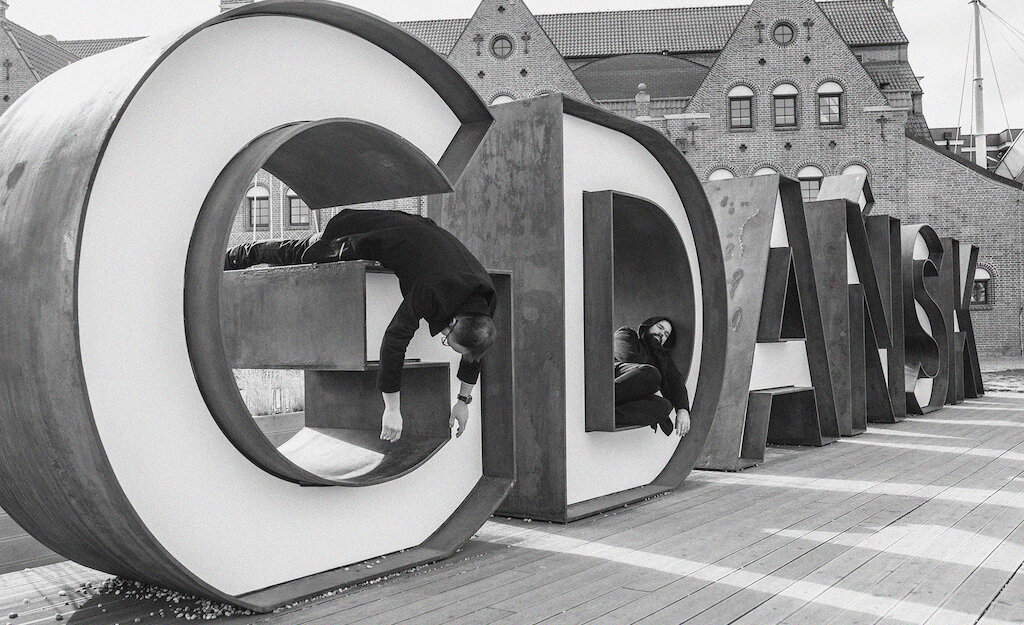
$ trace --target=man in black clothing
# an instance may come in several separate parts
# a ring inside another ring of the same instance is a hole
[[[690,427],[688,394],[683,377],[674,363],[670,351],[676,342],[677,334],[672,320],[663,316],[646,319],[636,331],[624,326],[615,332],[613,340],[615,383],[616,425],[620,426],[637,425],[649,425],[653,428],[660,427],[667,436],[674,430],[678,436],[685,436]],[[668,416],[675,410],[675,424]]]
[[[246,268],[258,264],[287,265],[357,260],[374,260],[396,274],[404,298],[387,329],[381,345],[378,387],[384,398],[381,439],[394,442],[401,437],[400,386],[406,350],[422,319],[427,321],[431,336],[443,335],[443,343],[463,356],[457,374],[461,388],[451,413],[450,426],[458,422],[457,436],[461,436],[468,419],[468,405],[479,374],[480,359],[493,342],[496,334],[492,319],[496,304],[494,285],[485,269],[457,238],[431,220],[399,211],[346,209],[334,216],[323,231],[302,239],[262,241],[239,245],[225,252],[225,270]]]

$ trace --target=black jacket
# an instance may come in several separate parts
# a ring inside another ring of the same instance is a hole
[[[634,363],[651,365],[657,368],[662,377],[661,392],[672,404],[675,409],[689,409],[688,393],[685,382],[672,357],[670,349],[675,345],[678,333],[681,329],[676,323],[667,317],[653,317],[644,321],[636,331],[624,326],[615,332],[613,339],[613,357],[615,363]],[[665,346],[660,345],[657,340],[647,334],[647,329],[662,320],[668,320],[672,325],[673,330]]]
[[[329,240],[345,236],[351,246],[343,255],[343,260],[361,259],[377,261],[397,275],[404,299],[387,329],[381,345],[378,387],[382,392],[394,392],[400,390],[402,369],[407,348],[422,319],[427,321],[432,336],[441,332],[457,314],[480,314],[493,317],[496,302],[493,282],[482,265],[456,237],[430,219],[398,211],[346,209],[334,216],[325,227],[323,238]],[[479,372],[479,363],[463,357],[457,377],[465,383],[476,383]]]

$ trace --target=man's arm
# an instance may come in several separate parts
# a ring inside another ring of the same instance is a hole
[[[394,442],[400,438],[403,424],[400,408],[400,391],[402,372],[407,348],[419,326],[420,318],[407,298],[402,302],[385,332],[380,349],[380,363],[378,373],[378,388],[384,397],[385,410],[382,416],[382,426],[381,439]]]

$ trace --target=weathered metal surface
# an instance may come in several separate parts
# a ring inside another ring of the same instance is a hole
[[[613,315],[614,302],[613,215],[614,194],[610,191],[598,192],[585,192],[583,202],[583,244],[585,405],[586,431],[615,431],[615,413],[613,351],[612,334],[615,330]]]
[[[704,187],[715,215],[721,240],[728,293],[729,314],[728,337],[725,354],[725,371],[717,413],[696,466],[706,469],[736,470],[746,465],[740,460],[753,360],[765,291],[765,284],[769,263],[770,241],[779,192],[779,176],[758,176],[707,182]]]
[[[803,204],[797,199],[784,206],[789,239],[793,252],[804,317],[809,365],[823,435],[831,437],[852,434],[849,383],[849,320],[847,284],[846,227],[846,200],[832,200]]]
[[[960,244],[958,240],[943,236],[940,240],[943,251],[943,259],[938,278],[935,284],[938,293],[936,294],[946,330],[946,358],[948,365],[946,392],[943,404],[954,404],[958,403],[956,396],[956,371],[957,365],[956,350],[955,312],[957,304],[962,298],[960,283],[961,264],[960,253]]]
[[[316,123],[286,140],[263,165],[263,169],[275,176],[305,201],[311,210],[391,199],[451,192],[451,184],[441,169],[414,145],[401,137],[372,124],[351,120],[343,120],[332,123]],[[346,145],[346,158],[338,158],[338,145]]]
[[[361,370],[366,368],[365,305],[366,292],[365,263],[359,261],[224,272],[220,294],[220,315],[224,346],[231,368]],[[267,332],[267,328],[275,328],[275,332]]]
[[[888,374],[887,381],[881,365],[881,355],[876,366],[868,351],[869,378],[868,420],[872,422],[893,423],[902,420],[906,414],[905,359],[901,241],[899,220],[888,216],[880,215],[865,218],[865,227],[879,291],[886,314],[887,330],[890,337],[890,346],[885,355]],[[874,318],[870,317],[871,326],[874,330],[873,337],[881,329]],[[881,388],[888,390],[889,402],[885,402],[881,395]],[[882,387],[878,383],[880,377],[883,383]]]
[[[660,487],[675,488],[681,485],[694,466],[707,438],[715,416],[723,382],[728,320],[726,277],[723,270],[723,251],[718,244],[719,234],[710,205],[698,178],[678,148],[656,129],[632,121],[601,108],[563,98],[565,114],[610,128],[630,137],[641,145],[658,161],[671,181],[683,204],[688,222],[696,244],[697,259],[689,259],[700,267],[702,302],[702,342],[700,367],[694,395],[691,399],[691,429],[679,444],[665,468],[652,484]]]
[[[160,544],[133,508],[110,465],[92,413],[78,341],[77,280],[88,205],[97,171],[107,145],[140,87],[177,48],[207,28],[249,16],[273,15],[311,20],[341,29],[375,44],[399,58],[441,96],[463,124],[476,126],[491,121],[485,106],[453,67],[421,42],[391,24],[363,12],[329,2],[297,2],[269,0],[214,17],[187,32],[151,37],[132,45],[132,51],[69,68],[53,76],[19,100],[0,122],[0,211],[0,275],[6,284],[19,284],[22,288],[0,290],[5,315],[0,322],[0,371],[8,383],[0,396],[4,416],[0,441],[0,500],[19,524],[52,549],[91,568],[264,611],[311,592],[367,578],[366,571],[356,574],[331,571],[316,576],[317,583],[284,584],[244,596],[232,596],[205,583]],[[466,500],[465,511],[438,532],[450,534],[427,553],[415,549],[388,564],[385,573],[405,559],[410,565],[446,556],[473,533],[507,489],[509,479],[484,483]],[[210,238],[205,273],[214,276],[213,309],[205,321],[217,326],[216,296],[227,230]],[[450,159],[456,165],[444,170],[449,179],[458,178],[458,158]],[[465,150],[471,141],[454,141],[449,151]],[[240,193],[223,209],[233,211]]]
[[[984,395],[984,389],[970,307],[970,303],[977,266],[979,247],[971,245],[968,254],[966,266],[961,268],[964,273],[961,277],[965,283],[965,287],[955,307],[955,313],[960,329],[965,333],[964,356],[964,398],[976,398]]]
[[[938,302],[943,301],[939,269],[944,261],[942,244],[932,228],[928,225],[918,224],[901,227],[906,358],[908,374],[907,397],[908,412],[922,414],[939,409],[944,404],[949,377],[949,367],[948,334],[944,315]],[[922,378],[932,378],[932,385],[928,400],[922,403],[915,396],[912,382]],[[928,254],[928,259],[914,259],[915,244],[919,235],[923,238]],[[915,305],[920,305],[930,325],[930,332],[920,323]]]
[[[744,468],[763,462],[767,442],[773,394],[769,392],[758,391],[750,393],[747,405],[746,423],[742,437],[741,457]]]
[[[689,371],[693,350],[692,342],[687,339],[694,324],[695,311],[691,271],[685,248],[676,228],[662,208],[644,199],[613,191],[584,192],[583,215],[584,242],[584,330],[586,427],[588,431],[614,431],[633,427],[616,427],[612,362],[612,335],[617,328],[625,326],[635,327],[641,320],[658,315],[669,316],[678,326],[674,330],[681,339],[672,352],[683,378]]]
[[[817,395],[812,389],[797,387],[780,388],[752,392],[771,394],[771,403],[767,442],[773,444],[821,446],[834,441],[833,437],[825,436],[821,430],[821,422],[817,415],[816,400]]]
[[[725,336],[725,290],[719,246],[704,243],[719,240],[709,206],[695,175],[676,148],[657,131],[605,111],[559,96],[550,96],[492,107],[497,120],[451,196],[430,198],[430,216],[457,235],[487,265],[510,267],[514,273],[513,292],[518,310],[515,316],[516,434],[517,484],[500,509],[501,514],[559,521],[566,521],[630,502],[679,485],[691,469],[709,429],[719,394]],[[617,131],[639,143],[661,163],[680,195],[698,246],[703,298],[703,334],[702,359],[696,392],[692,400],[692,427],[663,471],[651,485],[567,506],[565,431],[565,309],[563,159],[562,114],[573,116]]]
[[[789,291],[792,259],[792,254],[790,248],[771,248],[769,251],[761,311],[756,340],[758,343],[782,341],[784,321],[787,304],[791,298]]]
[[[833,176],[827,176],[822,179],[817,197],[818,200],[839,199],[845,199],[857,205],[862,215],[868,216],[874,207],[874,198],[867,175],[862,173]]]
[[[867,375],[866,370],[865,337],[867,333],[865,318],[867,313],[863,284],[850,284],[849,289],[850,340],[850,358],[849,362],[851,403],[851,416],[852,430],[855,435],[866,431],[867,424],[866,393]]]
[[[376,431],[379,437],[384,403],[377,386],[377,366],[371,366],[367,371],[306,371],[305,376],[305,426],[315,428],[346,429]],[[406,363],[402,373],[403,417],[403,434],[419,437],[449,437],[451,431],[448,424],[450,408],[450,373],[448,363]]]
[[[440,225],[452,232],[487,266],[498,266],[512,270],[512,295],[516,304],[513,321],[515,390],[512,394],[517,418],[515,428],[517,477],[515,487],[501,506],[502,512],[525,511],[537,518],[559,518],[565,511],[564,413],[565,409],[564,297],[562,193],[562,109],[558,98],[548,97],[517,105],[492,108],[496,120],[452,195],[430,197],[429,214]]]

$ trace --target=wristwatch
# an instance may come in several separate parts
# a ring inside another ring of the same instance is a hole
[[[457,397],[458,400],[461,401],[467,405],[471,404],[472,400],[472,396],[468,395],[464,395],[458,394]]]

